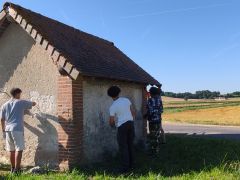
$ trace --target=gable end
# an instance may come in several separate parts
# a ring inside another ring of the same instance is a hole
[[[8,16],[9,19],[9,17],[12,19],[24,29],[35,41],[37,43],[45,50],[46,50],[51,57],[53,61],[54,64],[60,67],[65,70],[70,77],[75,80],[76,80],[80,72],[64,57],[64,55],[59,52],[54,46],[50,44],[48,40],[43,37],[30,23],[28,23],[26,19],[24,19],[20,14],[19,15],[15,9],[11,8],[11,6],[7,4],[4,5],[4,10],[1,11],[0,16],[0,25],[2,25],[2,21]],[[1,27],[0,29],[0,35],[1,33]],[[61,61],[58,60],[62,59],[61,60]],[[63,62],[64,59],[64,64]]]

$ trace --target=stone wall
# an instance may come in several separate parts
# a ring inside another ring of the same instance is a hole
[[[23,91],[23,99],[30,99],[37,102],[38,106],[34,108],[30,111],[37,115],[33,118],[29,116],[25,116],[25,135],[26,149],[24,152],[23,161],[23,165],[44,165],[49,164],[54,167],[58,162],[58,148],[57,131],[58,119],[56,114],[57,82],[57,69],[49,56],[39,45],[35,44],[31,37],[19,26],[16,24],[11,24],[1,37],[0,40],[0,88],[4,91],[8,92],[13,87],[20,87]],[[8,158],[3,148],[4,144],[2,139],[0,139],[0,162],[4,163],[8,162]],[[0,106],[9,98],[7,95],[0,93]]]
[[[142,115],[142,90],[143,86],[138,84],[130,83],[126,83],[107,80],[101,80],[97,79],[85,78],[83,82],[83,107],[84,115],[83,130],[84,128],[83,144],[85,161],[92,162],[96,162],[102,160],[106,156],[108,157],[116,154],[118,148],[116,140],[116,136],[117,130],[110,127],[108,123],[109,117],[109,108],[113,100],[107,96],[107,89],[112,85],[119,85],[122,90],[121,96],[124,96],[130,99],[137,113],[137,117],[135,121],[136,143],[143,140],[144,132],[143,122]]]

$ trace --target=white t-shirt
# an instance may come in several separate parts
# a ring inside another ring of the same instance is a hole
[[[130,109],[131,103],[129,99],[123,97],[119,97],[118,99],[114,101],[110,108],[110,116],[115,116],[117,118],[117,122],[116,126],[118,127],[125,123],[125,122],[129,121],[133,121],[133,117]]]

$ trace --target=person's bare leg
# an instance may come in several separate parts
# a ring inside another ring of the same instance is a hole
[[[12,172],[15,168],[15,151],[10,151],[10,160],[11,166],[11,170]]]
[[[24,151],[18,151],[16,152],[15,161],[15,168],[17,171],[20,170],[21,166],[22,152]]]

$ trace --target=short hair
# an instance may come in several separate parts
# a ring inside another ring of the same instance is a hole
[[[108,96],[112,97],[113,98],[117,97],[117,95],[118,97],[121,91],[121,89],[117,86],[111,86],[108,90],[107,92]]]
[[[18,94],[22,93],[22,90],[19,88],[12,88],[10,92],[10,93],[12,96],[13,97],[14,97]]]
[[[161,90],[159,88],[155,87],[151,87],[149,91],[150,91],[150,95],[153,96],[160,95],[161,94]]]

